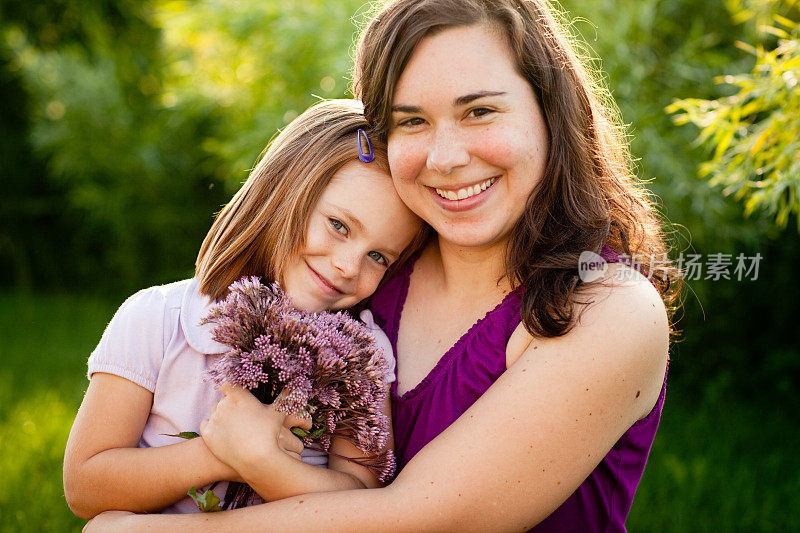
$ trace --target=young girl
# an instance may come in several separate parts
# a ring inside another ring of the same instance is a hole
[[[88,519],[105,510],[192,512],[198,507],[186,494],[189,487],[204,487],[221,480],[249,482],[263,497],[276,499],[301,492],[377,486],[377,480],[364,468],[331,455],[329,470],[317,468],[283,487],[260,487],[256,474],[244,475],[216,458],[201,438],[183,441],[168,435],[186,431],[197,431],[223,395],[201,377],[227,348],[211,339],[212,325],[199,326],[213,302],[225,296],[229,285],[243,276],[255,275],[279,281],[298,308],[312,311],[350,309],[373,293],[388,270],[402,262],[422,240],[422,225],[396,195],[389,175],[385,145],[368,143],[360,104],[348,99],[316,104],[291,123],[272,142],[244,185],[217,217],[200,250],[194,278],[137,292],[120,307],[89,360],[89,386],[68,439],[64,467],[64,487],[68,503],[74,514]],[[276,450],[297,456],[303,444],[286,429],[278,440]],[[355,458],[358,449],[334,439],[333,452]],[[303,462],[325,466],[327,457],[303,452]],[[213,492],[223,499],[227,483],[217,483]],[[284,426],[301,425],[298,420],[286,416]],[[370,323],[368,311],[361,318]]]

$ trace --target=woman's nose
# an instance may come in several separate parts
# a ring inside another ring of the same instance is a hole
[[[444,127],[437,130],[435,133],[428,151],[427,166],[428,169],[443,175],[448,175],[456,168],[467,165],[470,157],[468,152],[465,148],[455,128],[449,127]]]

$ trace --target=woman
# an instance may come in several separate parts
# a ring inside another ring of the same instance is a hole
[[[664,398],[668,348],[669,269],[651,272],[650,259],[665,252],[658,225],[644,191],[629,175],[627,149],[600,92],[574,52],[546,0],[398,0],[385,6],[369,25],[359,45],[354,86],[370,122],[387,137],[394,185],[404,202],[436,230],[437,236],[373,298],[373,309],[396,348],[398,377],[393,408],[397,452],[403,469],[392,484],[382,489],[305,495],[231,513],[177,517],[106,516],[98,525],[209,528],[292,530],[300,520],[316,530],[393,531],[451,530],[621,531],[657,427]],[[235,468],[258,460],[242,443],[260,431],[278,432],[255,416],[251,397],[241,396],[242,415],[224,420],[217,456]],[[638,270],[615,261],[598,281],[583,284],[579,276],[579,259],[588,250],[614,262],[620,252],[637,258]]]

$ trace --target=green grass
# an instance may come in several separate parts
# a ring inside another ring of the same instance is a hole
[[[47,297],[0,293],[0,338],[3,342],[0,351],[0,421],[0,469],[3,479],[3,489],[0,493],[0,532],[79,531],[84,522],[71,514],[64,499],[62,484],[62,461],[68,433],[88,382],[85,376],[86,360],[100,336],[116,305],[88,298],[63,296]]]
[[[736,398],[723,379],[707,385],[704,394],[692,396],[674,386],[669,388],[659,430],[627,523],[631,532],[660,531],[725,532],[769,532],[800,531],[800,460],[797,455],[800,439],[800,426],[797,422],[797,400],[774,398]]]
[[[800,508],[800,463],[796,455],[800,438],[794,410],[773,399],[736,399],[724,382],[709,385],[704,393],[691,398],[673,378],[670,383],[661,425],[628,522],[630,532],[667,531],[800,531],[800,518],[794,510]],[[69,430],[87,384],[85,376],[86,360],[119,302],[110,302],[84,297],[7,294],[0,294],[0,362],[0,469],[4,482],[0,497],[0,532],[79,531],[84,522],[72,516],[64,500],[61,478],[64,449]]]

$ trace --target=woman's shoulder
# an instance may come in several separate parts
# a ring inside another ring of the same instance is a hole
[[[521,322],[512,336],[519,355],[508,354],[509,362],[530,357],[535,349],[538,356],[545,354],[562,354],[574,364],[597,369],[597,378],[617,383],[619,393],[627,395],[633,386],[636,403],[640,405],[637,420],[647,415],[659,397],[668,360],[669,338],[669,322],[663,299],[648,278],[625,264],[609,264],[603,278],[584,286],[578,295],[574,310],[576,319],[573,328],[563,336],[545,339],[531,336]]]

